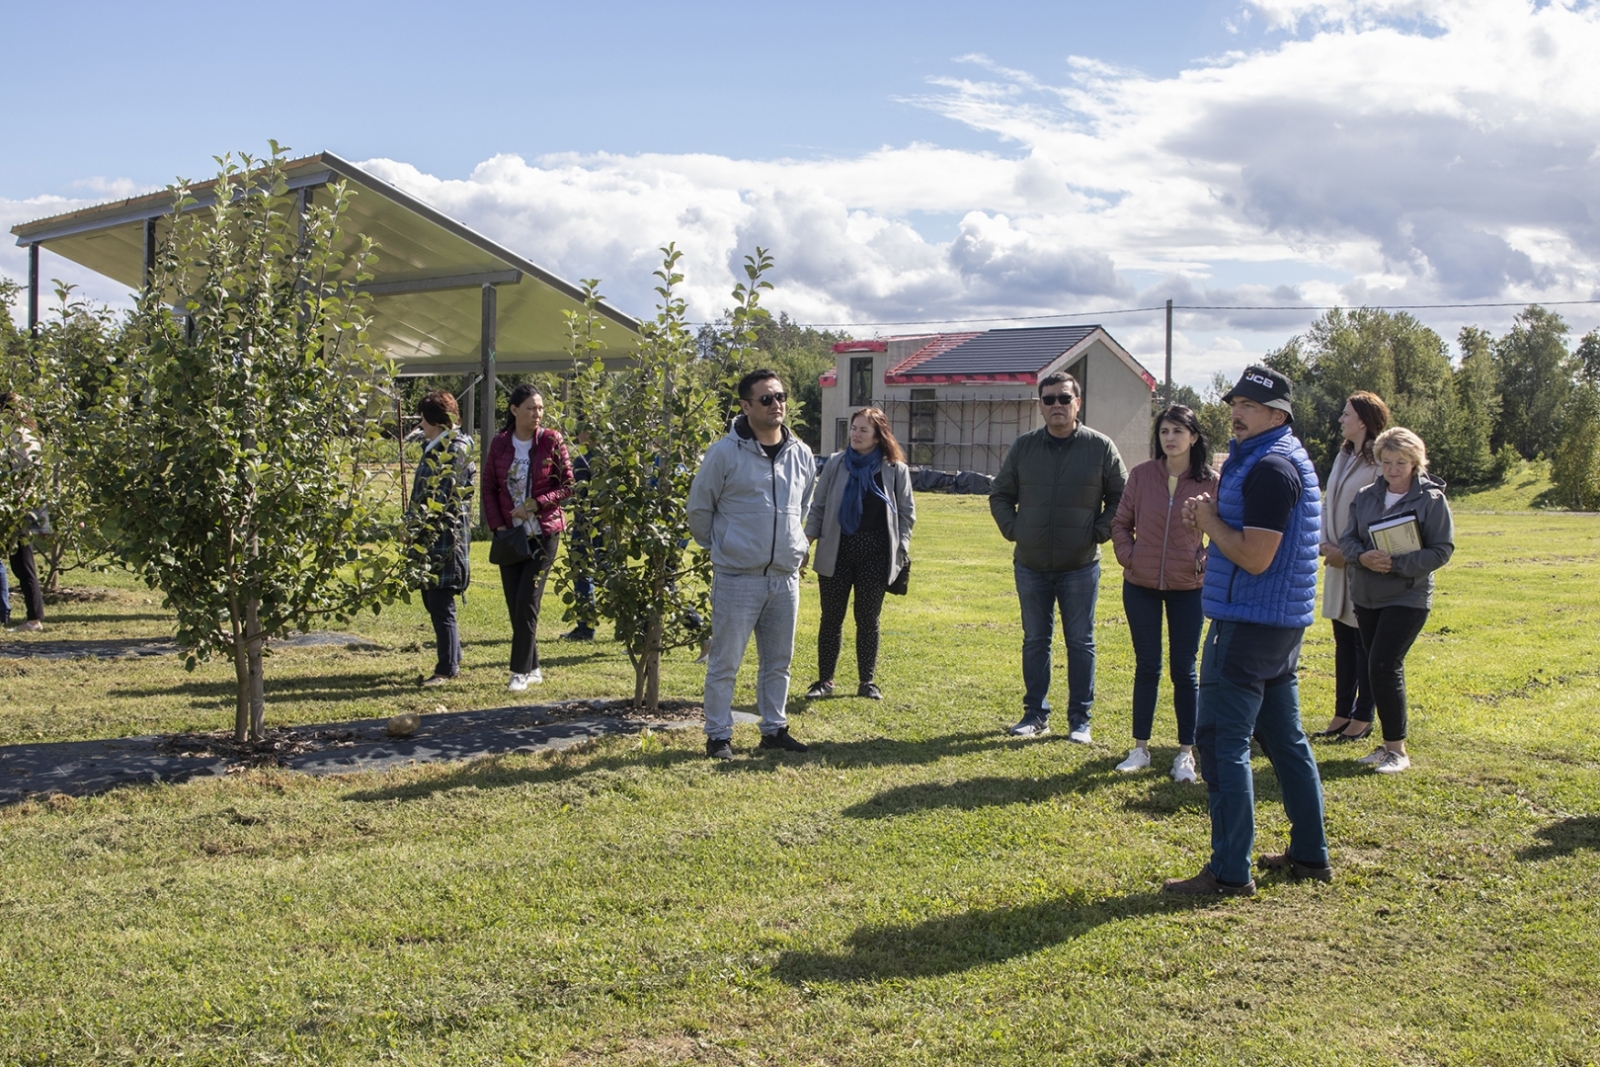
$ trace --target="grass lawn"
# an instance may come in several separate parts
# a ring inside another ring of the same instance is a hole
[[[1459,548],[1410,662],[1413,771],[1383,778],[1353,763],[1366,746],[1320,746],[1337,882],[1327,887],[1264,879],[1257,897],[1198,906],[1161,898],[1161,878],[1195,873],[1209,851],[1204,791],[1164,777],[1176,741],[1170,713],[1158,715],[1154,772],[1125,778],[1113,770],[1128,745],[1132,660],[1114,567],[1102,579],[1095,745],[1004,738],[1020,710],[1019,627],[1008,554],[981,498],[921,497],[913,593],[886,606],[881,702],[798,699],[815,672],[816,586],[804,593],[791,708],[794,733],[815,746],[806,757],[757,756],[754,727],[739,727],[732,766],[712,765],[694,731],[604,741],[576,751],[325,780],[264,771],[182,785],[128,788],[91,800],[39,799],[0,810],[0,1063],[413,1064],[1594,1064],[1600,1061],[1600,639],[1600,517],[1505,512],[1515,500],[1458,515]],[[481,559],[464,618],[468,682],[423,696],[413,683],[432,663],[424,611],[404,605],[355,626],[377,649],[285,649],[267,663],[269,725],[506,704],[506,628],[494,571]],[[215,663],[188,674],[172,656],[120,661],[0,659],[0,744],[229,726],[232,671]],[[49,640],[169,635],[157,598],[110,573],[77,579],[99,591],[52,607]],[[547,613],[544,699],[628,694],[632,673],[617,645],[561,646],[558,612]],[[1301,683],[1308,724],[1320,727],[1331,709],[1333,642],[1324,622],[1308,638]],[[1259,848],[1281,848],[1287,834],[1270,766],[1258,760]],[[665,670],[665,694],[697,698],[700,672],[679,652]],[[853,692],[853,652],[847,635],[840,689]]]

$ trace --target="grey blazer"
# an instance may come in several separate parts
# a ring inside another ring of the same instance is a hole
[[[831,577],[834,572],[841,533],[839,516],[844,490],[849,480],[844,451],[838,451],[828,458],[820,475],[805,526],[806,536],[817,543],[813,567],[819,575]],[[910,485],[909,471],[905,464],[884,461],[880,466],[887,500],[888,526],[896,535],[891,538],[890,581],[896,576],[909,557],[909,546],[915,518],[915,508]]]

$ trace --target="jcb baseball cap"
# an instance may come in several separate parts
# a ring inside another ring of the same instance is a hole
[[[1253,401],[1267,407],[1281,410],[1289,414],[1289,422],[1293,419],[1291,399],[1292,395],[1292,384],[1286,376],[1270,368],[1259,365],[1248,366],[1232,390],[1221,398],[1224,403],[1231,402],[1236,396]]]

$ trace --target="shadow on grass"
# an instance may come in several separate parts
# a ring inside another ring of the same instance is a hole
[[[831,765],[842,767],[896,765],[920,765],[969,754],[975,751],[1003,746],[1009,741],[993,732],[965,732],[938,736],[917,740],[905,740],[879,736],[855,741],[837,742],[821,742],[813,746],[813,753],[826,757]]]
[[[1087,903],[1073,894],[1019,906],[973,911],[910,925],[862,926],[847,938],[848,951],[838,953],[784,952],[771,970],[775,977],[793,986],[826,981],[855,982],[932,977],[956,973],[1025,956],[1084,935],[1103,924],[1137,916],[1184,910],[1212,902],[1146,892]]]
[[[626,768],[665,770],[680,764],[707,764],[696,733],[696,743],[647,753],[636,750],[579,761],[561,761],[536,767],[508,766],[496,758],[468,763],[439,776],[348,794],[345,799],[366,803],[417,799],[459,788],[492,789],[557,783]],[[736,745],[736,758],[728,763],[711,763],[711,772],[724,775],[771,775],[786,767],[800,767],[826,760],[829,767],[925,764],[993,743],[1004,743],[988,733],[948,735],[910,742],[879,738],[855,742],[816,742],[808,753],[764,752],[745,744]]]
[[[375,789],[356,790],[344,795],[343,799],[361,804],[424,799],[436,794],[458,789],[488,789],[555,784],[593,774],[640,767],[655,771],[664,771],[681,764],[704,762],[704,755],[692,749],[668,749],[647,753],[634,749],[624,753],[587,760],[579,764],[560,761],[535,767],[507,766],[498,756],[459,764],[445,774]]]
[[[1600,816],[1574,816],[1558,821],[1537,831],[1535,835],[1546,843],[1539,845],[1531,845],[1517,852],[1517,857],[1525,861],[1540,861],[1575,852],[1581,849],[1600,851]]]
[[[47,613],[46,624],[86,623],[109,623],[113,624],[140,621],[159,621],[171,623],[172,614],[161,612],[99,613],[79,612],[63,608],[57,608]]]
[[[1209,809],[1208,790],[1204,783],[1180,783],[1167,779],[1151,785],[1147,794],[1124,801],[1123,810],[1151,815],[1171,815],[1183,812],[1207,813]]]
[[[1022,803],[1039,803],[1068,792],[1080,792],[1113,784],[1119,780],[1114,756],[1087,762],[1065,773],[1039,778],[990,776],[966,779],[950,783],[922,783],[889,789],[863,802],[844,809],[843,814],[850,818],[871,819],[888,818],[932,809],[949,808],[965,810]]]
[[[337,675],[321,674],[299,677],[274,675],[269,666],[264,687],[266,704],[312,700],[337,701],[417,692],[416,684],[396,678],[392,671],[356,673],[346,671]],[[230,678],[224,681],[192,681],[164,687],[116,687],[111,690],[112,696],[137,698],[190,697],[198,703],[219,700],[233,700],[236,695],[236,683]]]

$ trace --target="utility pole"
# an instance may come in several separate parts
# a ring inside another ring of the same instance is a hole
[[[1165,339],[1165,387],[1166,395],[1165,402],[1169,407],[1172,402],[1173,391],[1172,370],[1172,329],[1173,301],[1169,298],[1166,302]]]

